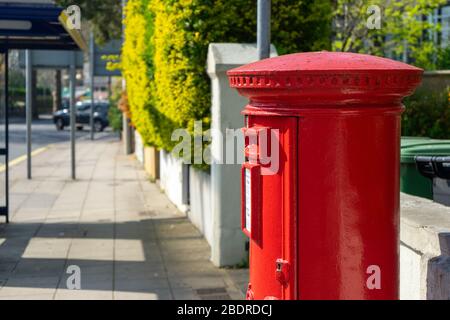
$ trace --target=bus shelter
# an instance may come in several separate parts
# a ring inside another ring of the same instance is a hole
[[[8,56],[9,50],[16,49],[45,50],[65,50],[73,52],[80,50],[86,51],[87,47],[80,30],[70,27],[70,18],[64,9],[55,5],[47,3],[24,4],[12,1],[8,2],[0,2],[0,216],[5,216],[7,224],[9,220],[9,137],[8,133],[9,119],[8,72]],[[74,62],[71,68],[71,119],[75,119],[75,65],[76,61],[74,53]],[[75,178],[75,131],[72,127],[72,177]],[[27,146],[31,143],[31,137],[27,135]],[[75,121],[71,121],[74,127]]]

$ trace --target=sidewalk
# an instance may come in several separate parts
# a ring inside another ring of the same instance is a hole
[[[121,143],[111,135],[105,134],[93,142],[83,139],[77,143],[77,182],[70,181],[70,152],[68,143],[55,145],[33,158],[33,181],[26,180],[25,162],[11,168],[11,206],[12,224],[6,225],[0,222],[0,299],[233,299],[243,299],[242,294],[228,271],[216,268],[209,262],[209,246],[188,220],[175,209],[160,190],[148,180],[145,173],[133,158],[122,154]],[[66,273],[68,266],[78,266],[81,270],[81,290],[69,290],[66,283],[70,274]]]

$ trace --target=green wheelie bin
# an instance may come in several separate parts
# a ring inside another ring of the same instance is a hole
[[[416,162],[416,157],[421,156],[437,157],[442,156],[450,156],[450,140],[437,140],[428,138],[414,137],[402,137],[401,144],[401,177],[400,181],[401,185],[401,191],[408,194],[430,199],[433,200],[433,179],[424,177],[419,171]]]

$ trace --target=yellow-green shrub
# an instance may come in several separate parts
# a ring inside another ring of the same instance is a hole
[[[126,7],[125,32],[125,40],[122,49],[121,69],[126,81],[131,120],[133,124],[145,139],[146,144],[156,145],[160,144],[157,116],[152,101],[152,79],[151,42],[152,30],[151,26],[153,20],[150,12],[148,12],[148,4],[149,0],[129,0]]]
[[[125,23],[126,30],[122,61],[123,70],[126,78],[132,118],[145,143],[169,150],[174,146],[170,140],[172,131],[177,128],[188,128],[192,131],[194,120],[203,120],[205,129],[209,126],[210,106],[210,92],[209,79],[205,71],[208,44],[212,42],[256,42],[256,1],[248,0],[128,0]],[[272,40],[280,53],[328,49],[330,48],[331,0],[302,1],[293,0],[272,0]]]

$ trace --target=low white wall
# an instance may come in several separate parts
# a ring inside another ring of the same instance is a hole
[[[135,155],[138,160],[141,164],[144,164],[144,146],[143,141],[141,136],[137,130],[134,130],[135,137],[134,142],[135,140],[135,146],[134,151],[135,149]]]
[[[211,200],[213,232],[213,239],[211,243],[211,260],[217,266],[231,266],[240,263],[249,256],[246,247],[247,239],[241,230],[241,193],[240,189],[241,173],[241,164],[226,164],[224,160],[231,150],[226,150],[224,138],[228,129],[238,130],[244,126],[244,118],[241,113],[246,104],[248,104],[248,99],[243,97],[234,89],[230,88],[227,72],[229,70],[258,60],[256,44],[218,43],[211,43],[208,50],[207,65],[207,72],[211,80],[211,125],[212,133],[211,154],[212,158],[211,171],[211,190],[213,196]],[[233,155],[242,154],[243,150],[235,146]],[[278,56],[275,47],[271,45],[271,57]]]
[[[450,300],[450,208],[425,199],[401,194],[401,224],[400,267],[400,298],[406,300],[426,300]]]
[[[178,209],[184,213],[186,213],[189,208],[186,201],[186,197],[185,193],[186,189],[186,185],[188,182],[185,172],[186,167],[183,168],[182,160],[174,157],[169,153],[161,149],[160,154],[160,186],[165,192],[170,201],[175,204]]]
[[[191,221],[199,230],[204,236],[210,245],[212,245],[213,237],[213,219],[211,203],[211,177],[210,173],[190,167],[189,187],[190,193],[190,209],[188,213],[188,216]]]

